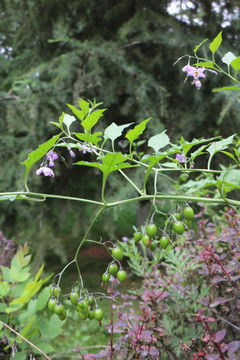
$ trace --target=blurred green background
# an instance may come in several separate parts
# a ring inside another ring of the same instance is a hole
[[[1,19],[0,34],[0,148],[1,160],[0,191],[23,190],[24,166],[19,164],[27,158],[27,154],[54,134],[55,128],[49,122],[56,121],[63,111],[70,113],[66,103],[77,105],[78,98],[102,101],[109,110],[104,113],[104,124],[137,122],[152,117],[147,130],[149,137],[166,129],[173,142],[181,136],[189,140],[194,137],[228,136],[238,131],[240,103],[238,93],[231,97],[228,93],[212,94],[212,88],[228,84],[225,78],[208,73],[199,92],[189,82],[184,84],[185,74],[180,70],[188,62],[184,59],[174,66],[174,62],[183,55],[190,52],[205,38],[212,39],[223,29],[223,45],[217,55],[217,61],[228,51],[232,51],[237,57],[240,46],[239,31],[239,1],[222,1],[196,0],[192,1],[124,0],[114,2],[110,0],[11,0],[2,0],[0,4]],[[44,203],[2,202],[0,210],[0,228],[6,237],[11,238],[18,243],[28,242],[35,256],[36,267],[43,261],[52,269],[60,269],[63,263],[72,258],[80,238],[84,234],[95,211],[94,207],[66,201],[48,200]],[[52,179],[37,177],[33,168],[29,178],[30,189],[34,191],[100,199],[100,175],[87,168],[75,168],[67,158],[68,166],[59,161],[56,167],[56,177]],[[92,238],[119,239],[123,236],[131,236],[132,228],[142,210],[140,205],[133,204],[105,214],[101,220],[93,229]],[[117,198],[122,184],[113,175],[108,185],[108,198]],[[124,196],[131,195],[131,189],[124,187]],[[207,56],[207,44],[202,50],[201,56]]]

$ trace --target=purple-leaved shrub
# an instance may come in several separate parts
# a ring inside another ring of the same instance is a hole
[[[0,231],[0,267],[1,265],[9,267],[11,262],[11,260],[15,254],[16,250],[15,246],[13,241],[8,239],[3,235],[2,231]]]
[[[196,216],[197,224],[197,232],[191,230],[179,239],[175,248],[167,252],[160,264],[153,264],[148,260],[144,263],[145,275],[141,284],[133,284],[130,294],[120,294],[114,287],[117,281],[112,279],[112,287],[107,290],[112,297],[111,309],[112,313],[117,314],[117,320],[112,316],[110,324],[106,326],[111,336],[109,347],[96,354],[86,354],[84,358],[89,360],[100,359],[146,359],[153,360],[157,359],[226,360],[238,360],[240,356],[240,285],[240,216],[231,209],[227,209],[217,221],[210,221],[204,206]],[[114,300],[121,297],[120,304]]]

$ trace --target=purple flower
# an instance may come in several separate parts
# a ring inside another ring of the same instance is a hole
[[[71,157],[74,158],[76,155],[71,149],[69,152]]]
[[[38,176],[43,173],[45,175],[43,176],[47,176],[54,177],[55,176],[53,170],[52,171],[49,167],[43,166],[45,167],[41,167],[36,171],[36,175]]]
[[[46,155],[46,160],[50,161],[54,161],[58,159],[58,157],[57,153],[54,153],[51,149]]]
[[[49,162],[49,167],[54,167],[54,161],[58,159],[58,155],[57,154],[52,151],[54,150],[50,150],[46,155],[46,160],[50,161]]]
[[[77,144],[79,147],[79,151],[83,153],[84,154],[86,154],[88,152],[92,152],[93,150],[94,149],[90,147],[85,144],[83,144],[77,143]]]
[[[184,72],[187,72],[187,77],[190,76],[194,77],[195,81],[196,80],[201,77],[205,78],[207,76],[204,73],[204,72],[206,69],[204,67],[200,68],[193,67],[189,65],[186,65],[186,66],[182,68],[183,73]]]
[[[180,163],[185,163],[185,159],[184,155],[180,154],[176,154],[176,160]]]
[[[124,236],[123,238],[122,236],[122,241],[124,242],[128,242],[129,238],[128,240],[128,237]]]
[[[194,83],[198,91],[201,87],[202,85],[203,84],[199,81],[201,80],[193,80],[192,83],[193,85]]]

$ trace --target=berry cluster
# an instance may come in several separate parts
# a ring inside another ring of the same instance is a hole
[[[102,276],[102,280],[105,284],[110,279],[110,275],[114,276],[115,278],[115,275],[120,282],[124,282],[126,280],[127,276],[126,272],[123,269],[120,262],[123,258],[123,254],[122,250],[119,247],[115,246],[112,250],[112,256],[114,259],[108,266],[105,272]]]
[[[98,305],[96,299],[93,295],[100,295],[100,299],[105,294],[99,293],[90,294],[87,290],[83,288],[79,289],[74,286],[69,294],[65,295],[62,295],[62,289],[57,285],[53,285],[50,292],[51,293],[51,297],[48,303],[48,308],[52,311],[57,314],[60,320],[65,320],[67,316],[67,311],[63,303],[63,297],[67,297],[67,298],[75,308],[78,313],[80,319],[83,320],[89,319],[91,320],[95,319],[101,323],[103,316],[103,311]]]
[[[162,231],[162,236],[158,240],[157,233],[158,229],[156,225],[152,222],[141,228],[141,230],[135,230],[133,237],[136,243],[141,241],[144,246],[154,251],[158,243],[160,244],[161,248],[166,249],[171,241],[169,236],[167,234],[167,229],[173,230],[174,234],[181,235],[185,232],[184,231],[189,229],[191,226],[191,222],[194,217],[194,211],[191,206],[187,206],[183,209],[182,213],[178,212],[170,215],[165,223],[165,227]]]

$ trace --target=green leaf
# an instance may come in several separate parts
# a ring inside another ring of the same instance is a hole
[[[10,273],[10,268],[6,267],[2,265],[1,268],[2,275],[4,280],[11,283],[12,281],[13,283],[13,280]]]
[[[44,264],[42,264],[37,273],[35,276],[34,280],[36,283],[39,279],[44,267]]]
[[[203,40],[200,44],[196,46],[194,50],[193,50],[196,56],[196,53],[200,47],[201,47],[203,43],[204,43],[209,39],[204,39],[206,40]]]
[[[100,136],[102,135],[102,132],[95,132],[94,134],[84,133],[73,133],[79,140],[94,144],[94,145],[98,145],[98,142],[102,140]]]
[[[105,139],[109,139],[108,138],[113,142],[119,137],[122,135],[123,130],[133,124],[133,122],[131,123],[126,124],[122,125],[117,125],[113,122],[112,124],[105,129],[104,136]]]
[[[206,153],[202,151],[208,146],[208,144],[204,144],[206,145],[203,145],[195,151],[196,152],[191,153],[191,160],[193,160],[198,156],[203,155],[201,154],[205,154]]]
[[[48,354],[54,351],[55,351],[54,347],[49,343],[45,341],[40,341],[36,343],[36,346],[46,354]],[[39,351],[34,348],[33,347],[33,352],[36,354],[42,354]]]
[[[195,138],[190,142],[182,138],[181,139],[180,144],[181,142],[181,147],[178,149],[183,151],[185,156],[186,156],[192,147],[195,146],[208,142],[215,140],[215,139],[219,137],[215,137],[207,139],[203,138],[197,139]]]
[[[48,302],[49,299],[50,289],[51,286],[47,286],[49,287],[45,287],[38,296],[37,298],[37,302],[35,310],[36,312],[39,311],[43,310],[46,306]]]
[[[222,41],[222,30],[214,39],[211,43],[210,42],[209,48],[213,55],[214,55],[214,54],[219,47]]]
[[[223,62],[229,66],[231,63],[236,57],[232,52],[229,52],[225,54],[222,58],[222,62]]]
[[[28,269],[25,269],[19,270],[19,268],[11,267],[10,272],[12,278],[14,282],[23,282],[27,280],[30,276]]]
[[[228,146],[229,145],[233,143],[233,138],[234,138],[236,134],[234,134],[225,139],[215,142],[214,142],[206,149],[209,153],[210,155],[208,163],[208,169],[210,168],[210,164],[213,156],[218,152],[226,149]]]
[[[36,313],[37,299],[31,299],[28,303],[27,311],[29,315],[34,315]]]
[[[67,104],[67,105],[77,117],[79,119],[80,119],[82,122],[85,116],[84,112],[78,109],[74,106],[69,104]],[[88,114],[88,109],[87,112]]]
[[[108,109],[100,109],[102,110],[97,110],[91,113],[90,115],[86,116],[85,120],[81,123],[81,124],[87,132],[91,132],[90,131],[95,124],[97,123],[100,118],[101,117],[103,116],[103,112],[107,110]]]
[[[166,130],[161,133],[151,137],[148,141],[148,146],[154,149],[155,153],[158,153],[158,151],[168,145],[169,145],[170,141],[169,136],[165,134]]]
[[[0,298],[2,298],[8,294],[10,290],[10,286],[9,286],[7,281],[2,281],[4,282],[0,282]],[[0,304],[0,305],[4,305],[6,308],[6,305],[4,304]],[[1,309],[0,311],[1,313]]]
[[[58,316],[55,314],[53,314],[50,318],[46,319],[41,319],[39,322],[39,328],[42,335],[48,339],[52,339],[55,338],[61,334],[62,330],[62,326],[63,324],[61,320],[59,320]]]
[[[26,360],[26,353],[27,352],[23,351],[18,352],[20,351],[16,352],[14,356],[14,360]]]
[[[50,124],[52,124],[56,126],[62,130],[62,126],[58,123],[54,122],[50,122]]]
[[[27,335],[31,329],[33,324],[35,321],[35,317],[31,317],[28,323],[20,332],[20,334],[24,337],[28,338]]]
[[[22,164],[26,166],[25,181],[32,166],[44,156],[55,144],[61,135],[61,133],[59,134],[54,136],[46,142],[38,146],[38,148],[34,151],[29,154],[28,155],[28,159],[21,163]]]
[[[239,91],[240,89],[239,87],[233,86],[229,86],[227,87],[217,88],[212,90],[212,92],[223,91],[228,90],[226,91],[231,90],[235,90]]]
[[[0,303],[0,313],[4,313],[6,308],[6,304],[2,303]],[[0,323],[0,331],[1,329],[2,323],[1,325]],[[0,298],[1,296],[1,290],[0,291]],[[1,284],[0,283],[0,287],[1,289]],[[5,296],[4,294],[3,296]]]
[[[217,186],[221,188],[224,192],[226,194],[230,191],[234,190],[235,189],[240,189],[240,170],[234,169],[231,170],[221,174],[218,178],[217,181]]]
[[[67,126],[68,132],[70,131],[70,127],[73,122],[76,121],[75,117],[67,114],[64,114],[63,121],[63,123]]]
[[[200,62],[195,65],[198,65],[198,67],[203,67],[213,69],[217,70],[216,69],[214,66],[214,62],[210,61],[206,61],[208,62]]]
[[[196,181],[190,180],[186,183],[182,185],[182,190],[183,188],[186,192],[186,194],[191,194],[199,191],[199,190],[207,188],[216,184],[216,182],[213,177],[214,176],[209,176],[208,178]],[[188,190],[185,190],[186,189]]]
[[[79,99],[79,105],[83,112],[85,116],[88,115],[89,109],[89,103],[83,100],[84,99]]]
[[[134,140],[135,140],[143,133],[146,127],[147,122],[152,118],[149,118],[134,127],[134,129],[130,130],[126,135],[125,137],[129,140],[130,144],[130,147]]]
[[[177,152],[175,149],[170,148],[167,152],[162,153],[158,156],[150,156],[146,155],[140,160],[143,162],[149,162],[149,166],[145,174],[144,180],[144,184],[143,187],[145,188],[148,177],[151,172],[152,168],[159,162],[167,156],[169,156]]]
[[[93,167],[95,167],[102,171],[105,176],[108,176],[111,172],[116,171],[123,168],[133,167],[137,167],[134,165],[132,165],[128,163],[123,163],[128,159],[125,156],[118,152],[119,153],[109,153],[104,157],[100,158],[101,161],[102,159],[102,164],[94,162],[79,161],[73,165],[83,165]]]
[[[62,128],[63,120],[65,113],[63,112],[59,118],[59,123]]]
[[[237,160],[232,153],[225,151],[220,151],[231,158],[238,164],[239,164]]]
[[[235,58],[231,63],[231,65],[234,69],[236,73],[240,68],[240,57]]]

